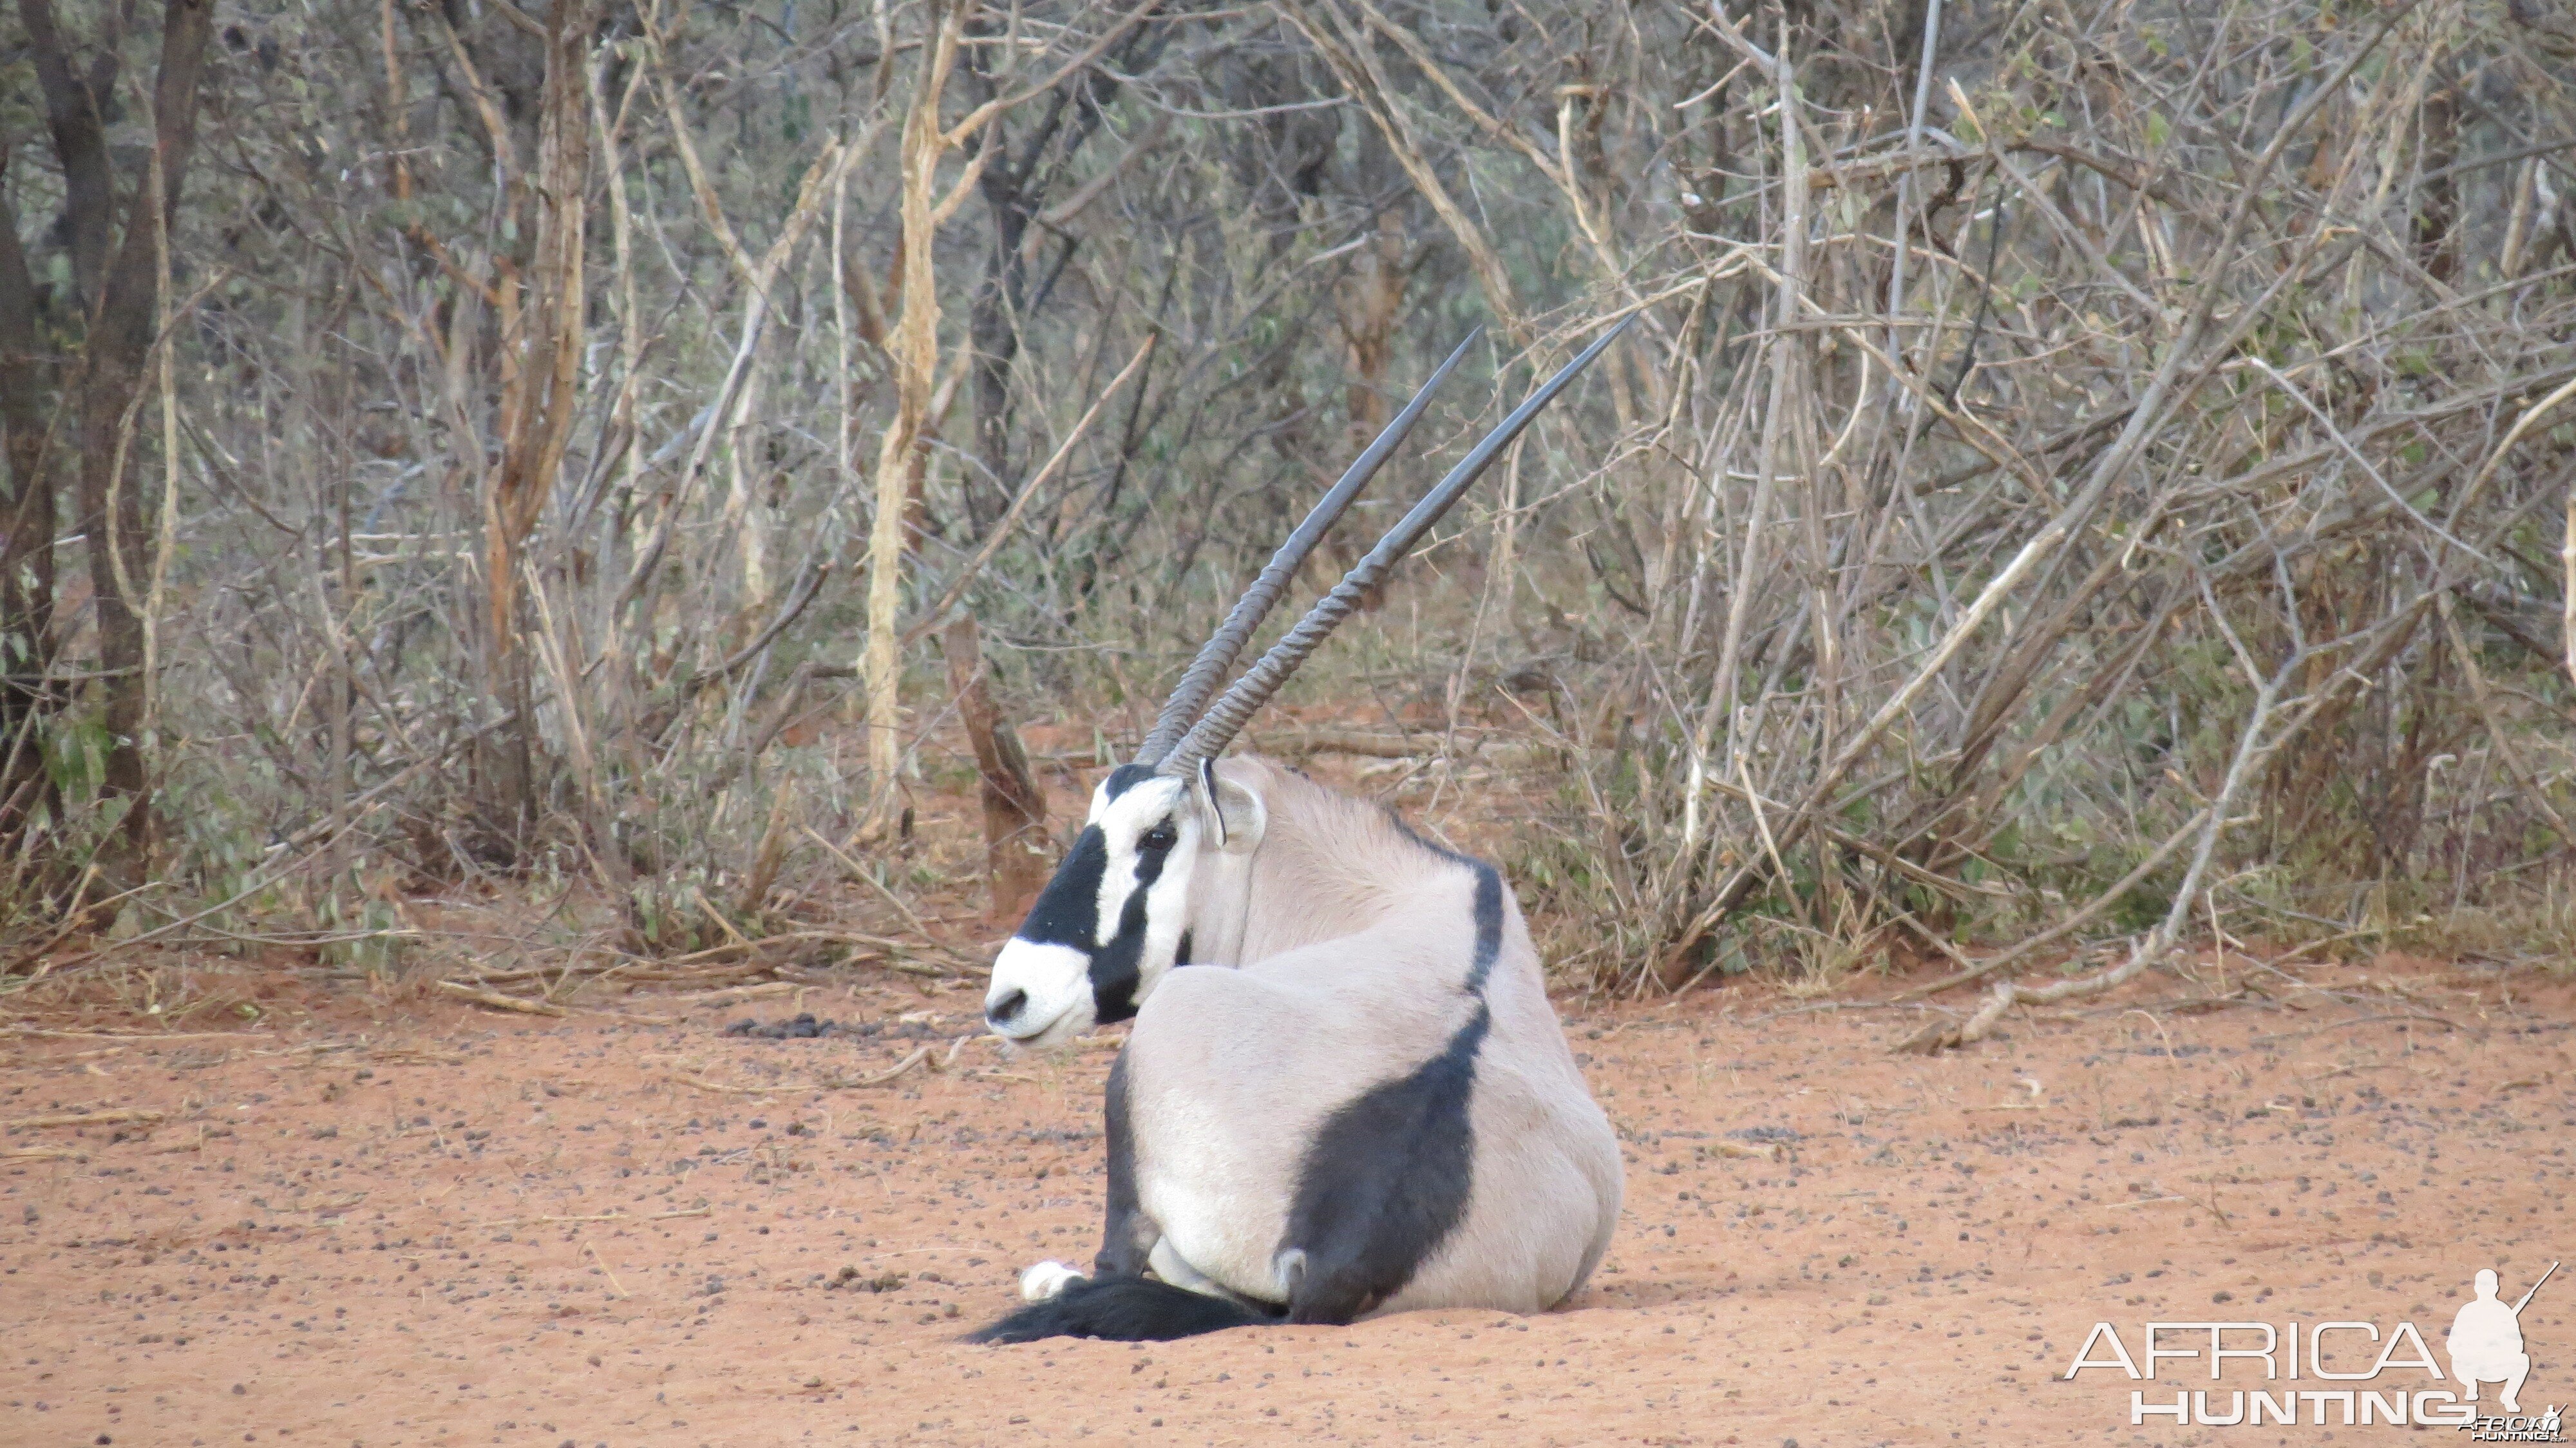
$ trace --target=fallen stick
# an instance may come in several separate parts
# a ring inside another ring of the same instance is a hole
[[[458,981],[442,980],[436,983],[440,990],[464,1000],[492,1009],[523,1014],[557,1017],[567,1016],[569,1012],[563,1007],[483,989]]]
[[[723,1004],[775,997],[814,987],[791,981],[772,981],[758,984],[727,987],[657,998],[670,1003],[687,1004]]]
[[[0,1161],[87,1160],[86,1155],[65,1148],[35,1147],[0,1152]]]
[[[842,941],[850,938],[840,933],[825,931],[799,931],[758,938],[730,941],[683,955],[668,958],[663,964],[675,966],[716,956],[744,951],[755,951],[768,946],[811,941]],[[752,968],[766,968],[756,963],[752,963]]]
[[[826,1077],[818,1082],[786,1082],[768,1087],[739,1087],[674,1072],[669,1077],[682,1085],[727,1095],[788,1095],[805,1090],[847,1090],[874,1085],[884,1085],[913,1067],[929,1067],[936,1073],[952,1067],[975,1036],[959,1036],[948,1044],[948,1054],[937,1056],[938,1040],[913,1047],[912,1054],[884,1069],[857,1077]]]
[[[585,1241],[584,1248],[598,1265],[612,1288],[622,1300],[633,1295],[624,1289],[594,1243]]]
[[[889,1083],[914,1068],[930,1060],[933,1046],[925,1043],[892,1066],[864,1077],[829,1082],[835,1088],[867,1087]]]
[[[61,1113],[20,1118],[0,1124],[10,1128],[39,1128],[67,1126],[121,1124],[150,1124],[163,1120],[164,1112],[140,1109],[120,1109],[93,1113]]]
[[[675,1072],[668,1078],[677,1083],[713,1093],[742,1095],[783,1094],[831,1089],[827,1083],[793,1083],[771,1086],[739,1086],[713,1082]]]
[[[267,1032],[191,1032],[159,1033],[50,1030],[24,1026],[11,1027],[9,1034],[16,1036],[67,1039],[99,1039],[123,1042],[144,1042],[267,1037]]]
[[[705,967],[681,965],[666,969],[639,968],[619,971],[615,979],[627,983],[674,984],[694,984],[711,988],[730,977],[759,975],[771,968],[765,961],[746,961]]]

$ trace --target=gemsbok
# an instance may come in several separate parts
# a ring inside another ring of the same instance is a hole
[[[995,1033],[1029,1048],[1054,1046],[1101,1023],[1135,1019],[1107,1082],[1106,1224],[1092,1276],[1043,1262],[1022,1274],[1024,1306],[974,1335],[976,1342],[1019,1342],[1064,1335],[1149,1341],[1268,1322],[1343,1324],[1373,1313],[1444,1307],[1540,1312],[1584,1283],[1607,1249],[1622,1200],[1621,1153],[1570,1052],[1514,895],[1493,866],[1429,842],[1385,808],[1345,796],[1265,759],[1216,758],[1262,703],[1549,402],[1626,327],[1595,339],[1458,463],[1307,616],[1201,715],[1199,710],[1305,557],[1408,430],[1474,338],[1454,352],[1284,543],[1186,671],[1135,758],[1100,782],[1072,849],[994,964],[985,1015]]]

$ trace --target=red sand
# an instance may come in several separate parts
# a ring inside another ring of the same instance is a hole
[[[1096,1110],[1109,1050],[1017,1062],[976,1038],[943,1075],[916,1069],[889,1086],[740,1092],[856,1075],[974,1029],[972,993],[863,982],[648,1024],[606,1010],[536,1023],[464,1007],[316,995],[240,1035],[127,1041],[131,1018],[48,1016],[0,1049],[0,1122],[85,1110],[159,1113],[127,1125],[11,1126],[0,1144],[0,1444],[651,1444],[1151,1442],[1713,1443],[2376,1442],[2427,1429],[2129,1426],[2130,1383],[2114,1370],[2061,1379],[2094,1321],[2111,1320],[2137,1353],[2147,1320],[2413,1320],[2436,1349],[2475,1269],[2500,1268],[2509,1298],[2576,1241],[2567,1216],[2571,987],[2546,977],[2395,962],[2247,979],[2275,997],[2194,1013],[2166,978],[2088,1015],[2009,1022],[2006,1039],[1932,1061],[1883,1050],[1920,1017],[1887,1009],[1817,1009],[1741,987],[1658,1007],[1565,1007],[1592,1081],[1628,1144],[1629,1206],[1608,1264],[1568,1308],[1526,1321],[1488,1312],[1425,1313],[1337,1328],[1252,1329],[1177,1344],[963,1347],[955,1337],[1012,1305],[1015,1273],[1043,1256],[1085,1263],[1096,1244],[1102,1174]],[[2524,1406],[2576,1399],[2576,1279],[2561,1276],[2522,1318],[2535,1366]],[[801,1006],[849,1022],[934,1012],[879,1039],[770,1042],[720,1036],[724,1022]],[[1785,1142],[1779,1161],[1735,1154],[1746,1131]]]

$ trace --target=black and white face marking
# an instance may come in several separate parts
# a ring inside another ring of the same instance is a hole
[[[1112,772],[1095,790],[1084,829],[1014,936],[997,955],[986,1002],[986,1021],[997,1034],[1030,1048],[1056,1045],[1098,1024],[1132,1018],[1141,999],[1182,954],[1187,927],[1188,893],[1206,826],[1191,782],[1164,778],[1144,766],[1126,765]]]

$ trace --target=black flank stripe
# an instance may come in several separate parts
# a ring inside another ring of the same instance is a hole
[[[1499,953],[1502,931],[1502,883],[1498,870],[1481,860],[1466,859],[1476,874],[1476,888],[1473,905],[1475,937],[1470,970],[1465,987],[1469,994],[1482,1001],[1487,981]]]
[[[1305,1151],[1285,1242],[1306,1252],[1306,1268],[1289,1304],[1291,1321],[1342,1324],[1366,1313],[1400,1291],[1464,1217],[1472,1184],[1473,1140],[1468,1111],[1479,1051],[1490,1025],[1490,1010],[1479,1000],[1473,1014],[1439,1053],[1407,1075],[1372,1088],[1331,1115]]]
[[[1433,843],[1389,811],[1394,826],[1420,847],[1471,872],[1476,880],[1472,906],[1474,937],[1464,989],[1474,1010],[1438,1053],[1407,1074],[1373,1087],[1326,1119],[1304,1154],[1283,1246],[1305,1252],[1305,1270],[1292,1289],[1291,1321],[1340,1324],[1370,1311],[1398,1293],[1464,1218],[1472,1189],[1474,1145],[1470,1109],[1478,1058],[1492,1020],[1483,995],[1503,941],[1503,882],[1492,865]]]
[[[1499,954],[1502,929],[1502,881],[1499,872],[1485,861],[1447,848],[1420,834],[1399,815],[1389,810],[1386,817],[1405,838],[1427,851],[1471,871],[1476,876],[1476,890],[1472,906],[1475,935],[1469,972],[1463,989],[1481,1001],[1492,968]]]

